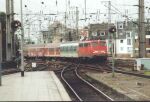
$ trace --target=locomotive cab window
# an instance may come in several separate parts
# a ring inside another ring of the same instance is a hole
[[[60,50],[63,51],[63,47],[60,47]]]
[[[94,47],[98,46],[98,42],[93,42],[90,44]]]
[[[84,43],[84,47],[88,47],[89,45],[89,43]]]
[[[80,47],[84,47],[84,43],[80,43],[79,46]]]
[[[106,42],[100,42],[100,46],[106,46]]]

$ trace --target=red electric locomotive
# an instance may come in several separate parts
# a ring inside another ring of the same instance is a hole
[[[96,57],[107,58],[107,50],[106,41],[98,40],[93,40],[91,41],[83,41],[79,43],[79,52],[78,50],[79,57],[88,57],[92,58]]]

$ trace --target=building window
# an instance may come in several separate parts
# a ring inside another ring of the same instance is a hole
[[[146,31],[146,35],[150,35],[150,31]]]
[[[123,29],[123,24],[119,24],[118,27],[119,29]]]
[[[131,39],[127,39],[127,45],[131,45]]]
[[[127,37],[131,37],[131,36],[130,32],[128,32],[126,33]]]
[[[131,50],[131,47],[128,47],[128,52],[131,52],[132,48]]]
[[[105,36],[105,32],[101,32],[101,36]]]
[[[119,49],[122,51],[125,49],[122,47]]]
[[[123,40],[120,40],[120,43],[123,43]]]
[[[148,50],[145,52],[150,53],[150,50]]]
[[[135,53],[139,53],[139,51],[137,50],[135,50]]]

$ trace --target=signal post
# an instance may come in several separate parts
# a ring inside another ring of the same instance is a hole
[[[115,57],[114,50],[115,52],[114,47],[114,41],[116,30],[116,28],[115,27],[111,27],[110,29],[109,27],[109,32],[111,35],[111,41],[112,39],[111,44],[111,50],[110,50],[112,57],[112,77],[115,77]]]

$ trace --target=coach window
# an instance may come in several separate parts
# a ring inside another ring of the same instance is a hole
[[[74,50],[75,52],[77,47],[75,46],[74,46]]]
[[[63,51],[63,47],[60,47],[60,51]]]
[[[123,43],[123,40],[120,40],[120,43]]]
[[[73,46],[70,46],[70,51],[73,51]]]
[[[67,53],[70,49],[69,47],[66,47],[66,48]]]
[[[73,47],[73,51],[75,51],[76,47],[74,45]]]
[[[65,52],[67,52],[68,51],[68,47],[65,47]]]
[[[74,51],[74,46],[71,46],[71,51]]]
[[[66,49],[65,48],[64,46],[63,49],[64,53]]]
[[[51,51],[51,48],[49,48],[49,51]]]
[[[65,52],[65,47],[63,47],[63,51]]]
[[[57,47],[56,50],[57,53],[59,51],[59,47]]]

